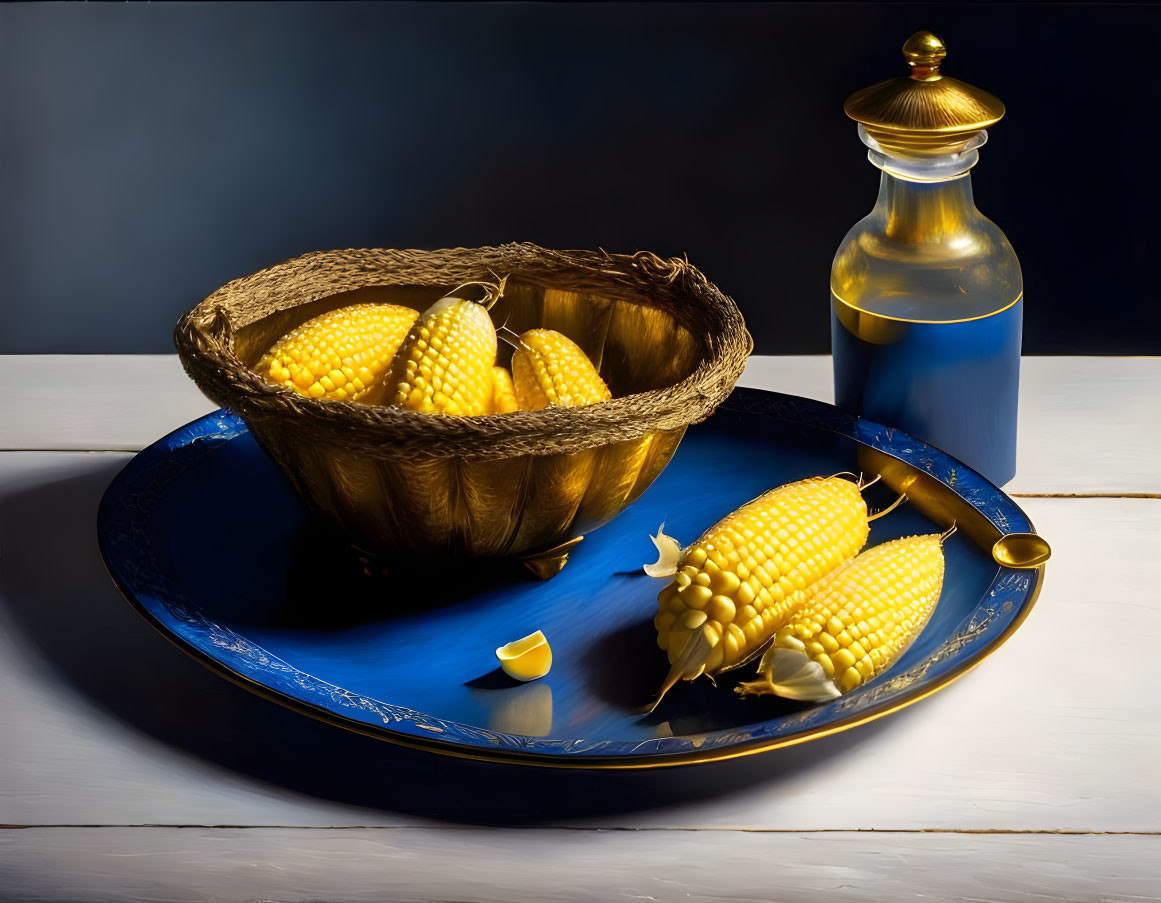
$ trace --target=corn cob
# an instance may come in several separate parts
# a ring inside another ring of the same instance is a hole
[[[579,406],[610,400],[611,393],[588,357],[571,339],[551,329],[532,329],[521,334],[512,358],[512,372],[515,394],[521,410],[538,410],[552,405]]]
[[[944,572],[943,535],[935,534],[898,539],[873,547],[822,580],[804,603],[777,632],[759,665],[759,679],[739,685],[735,690],[742,694],[774,694],[797,700],[825,701],[852,690],[886,670],[917,636],[933,612],[941,592]]]
[[[714,675],[739,666],[752,658],[782,625],[786,617],[800,605],[809,586],[853,557],[864,544],[869,532],[867,507],[856,483],[836,476],[811,478],[779,487],[744,505],[705,532],[692,546],[680,552],[675,541],[660,532],[654,540],[661,554],[658,564],[645,568],[651,576],[676,576],[658,596],[659,609],[654,621],[658,634],[658,646],[667,651],[671,667],[657,700],[679,680]]]
[[[515,396],[512,378],[507,369],[501,366],[494,366],[493,371],[493,413],[508,413],[516,411],[519,407]]]
[[[414,323],[396,354],[389,373],[366,397],[370,403],[384,403],[418,412],[471,416],[486,414],[492,409],[493,373],[497,349],[496,331],[485,304],[448,295],[429,307]],[[489,304],[498,297],[503,287],[485,283],[474,283],[487,287]]]
[[[340,308],[310,319],[277,341],[253,368],[268,382],[288,387],[305,396],[333,400],[362,401],[370,389],[390,368],[394,355],[419,313],[413,309],[392,304],[364,303]]]

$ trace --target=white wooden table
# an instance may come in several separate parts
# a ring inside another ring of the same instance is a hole
[[[134,450],[210,409],[171,357],[0,357],[0,679],[0,901],[404,900],[1025,901],[1161,901],[1161,405],[1161,358],[1029,358],[1023,362],[1019,476],[1008,486],[1055,549],[1040,600],[1020,630],[978,669],[922,703],[878,722],[826,739],[737,761],[656,772],[588,775],[480,765],[403,750],[298,716],[217,678],[164,641],[123,602],[102,569],[95,542],[95,510],[101,492]],[[828,357],[754,358],[742,383],[830,400]]]

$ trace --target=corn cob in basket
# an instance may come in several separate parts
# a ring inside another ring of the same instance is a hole
[[[554,330],[538,328],[525,331],[518,337],[512,359],[512,373],[515,395],[521,410],[539,410],[551,405],[568,406],[581,406],[609,400],[612,396],[606,384],[582,349],[566,336]]]
[[[392,304],[364,303],[352,305],[322,314],[305,322],[277,341],[255,365],[255,370],[267,381],[288,387],[305,396],[333,400],[363,401],[375,385],[389,371],[396,352],[418,316],[417,310]]]
[[[419,412],[473,416],[491,413],[493,405],[493,372],[497,350],[497,333],[487,309],[502,295],[505,279],[498,283],[468,283],[432,305],[418,317],[400,346],[389,372],[364,399],[370,403],[387,404]],[[481,286],[486,292],[484,302],[478,302],[457,297],[456,293],[471,285]]]
[[[510,413],[519,409],[518,403],[515,394],[512,378],[508,370],[501,366],[495,366],[493,370],[492,413]]]

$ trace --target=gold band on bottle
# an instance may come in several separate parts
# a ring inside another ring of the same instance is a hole
[[[1010,309],[1022,300],[1023,295],[1022,291],[1007,305],[987,313],[972,317],[944,320],[916,319],[896,317],[863,309],[846,301],[832,290],[835,314],[841,324],[853,335],[862,340],[872,344],[886,344],[896,341],[903,336],[910,325],[946,325],[976,321],[1000,314]]]

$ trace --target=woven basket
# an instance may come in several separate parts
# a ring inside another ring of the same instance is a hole
[[[184,368],[208,398],[240,416],[309,507],[342,529],[355,546],[378,555],[522,556],[546,575],[559,569],[576,539],[616,515],[643,492],[669,461],[686,427],[707,417],[732,389],[753,346],[736,305],[688,263],[643,252],[631,256],[584,251],[554,252],[529,244],[433,251],[351,250],[310,253],[231,282],[208,297],[180,320],[174,337]],[[275,340],[314,315],[352,303],[386,300],[422,310],[458,284],[508,275],[505,296],[492,308],[493,318],[518,332],[538,325],[559,330],[577,342],[597,365],[615,397],[609,402],[578,408],[558,407],[479,417],[434,416],[380,406],[310,399],[267,383],[250,368]]]

